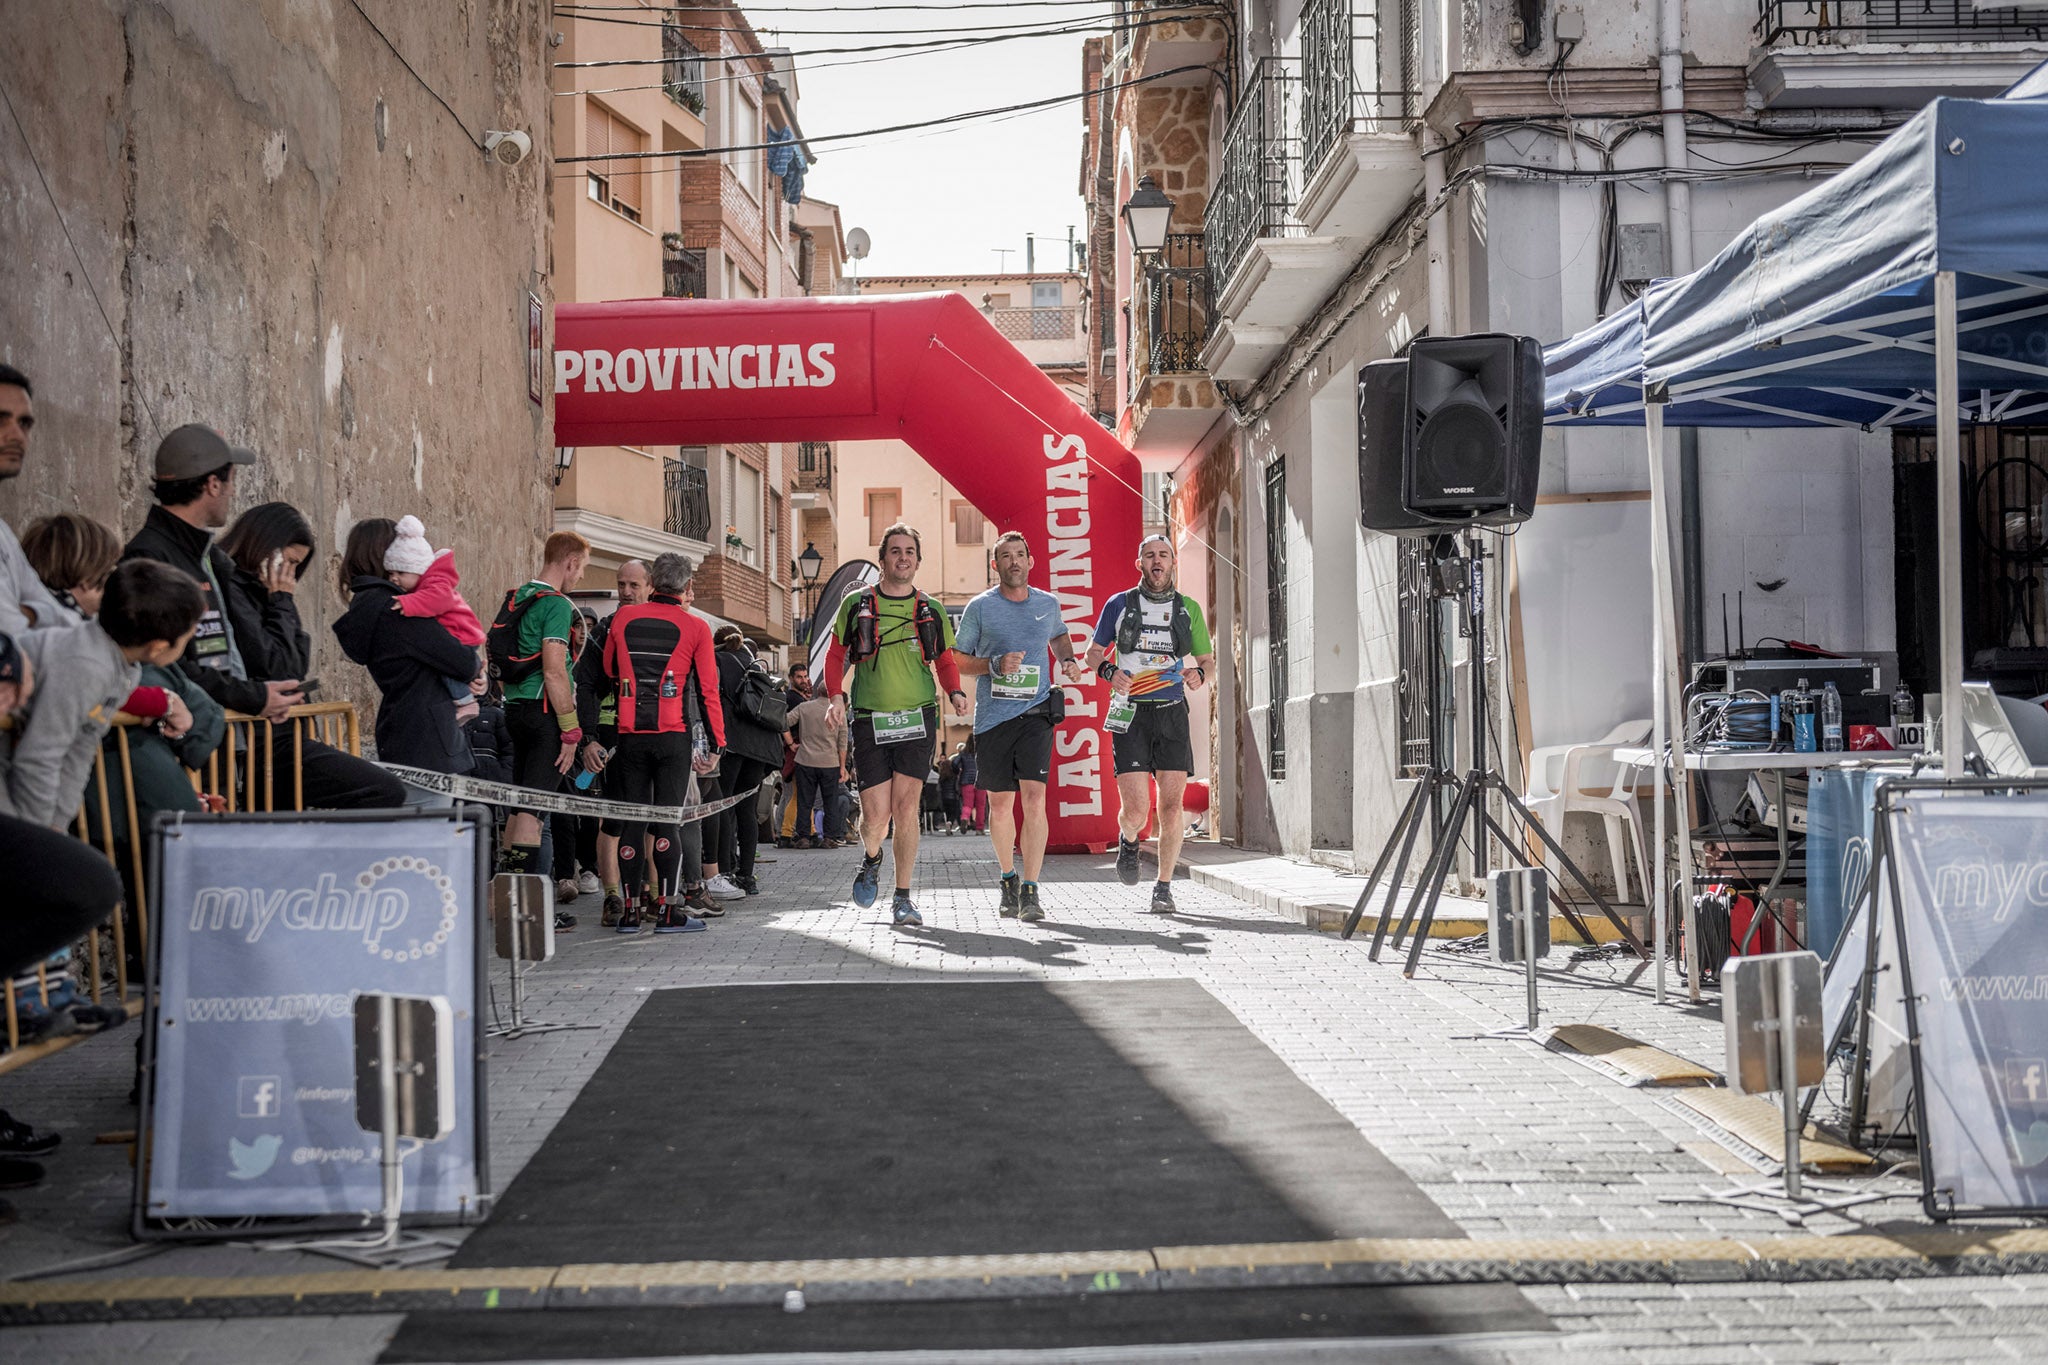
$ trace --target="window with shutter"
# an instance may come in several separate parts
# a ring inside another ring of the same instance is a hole
[[[630,158],[647,150],[647,138],[594,100],[586,100],[585,156],[624,156],[628,160],[587,162],[587,196],[635,222],[642,221],[644,174],[639,162]]]

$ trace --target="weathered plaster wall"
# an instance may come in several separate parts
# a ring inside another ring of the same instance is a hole
[[[365,675],[342,661],[328,626],[341,609],[331,572],[348,525],[362,516],[419,514],[435,544],[454,545],[472,601],[488,616],[492,595],[528,575],[548,514],[551,409],[527,397],[527,291],[548,299],[552,218],[548,185],[549,44],[545,7],[530,0],[445,0],[429,5],[333,0],[0,0],[13,114],[0,128],[0,356],[33,377],[40,425],[25,475],[0,489],[0,514],[15,526],[68,507],[130,534],[148,510],[150,459],[162,431],[198,420],[261,452],[262,463],[240,475],[236,509],[284,498],[307,513],[321,544],[301,590],[327,698],[374,699]],[[475,141],[487,128],[528,130],[537,149],[517,168],[488,162]]]

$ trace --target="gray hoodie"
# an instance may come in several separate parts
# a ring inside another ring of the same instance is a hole
[[[33,664],[35,689],[0,784],[0,807],[22,819],[61,830],[75,817],[92,771],[93,758],[118,709],[135,687],[141,670],[95,621],[29,632],[16,641]]]
[[[32,629],[25,607],[35,614],[33,628],[39,630],[74,625],[80,621],[78,615],[60,604],[30,566],[13,531],[4,521],[0,521],[0,632],[21,641]]]

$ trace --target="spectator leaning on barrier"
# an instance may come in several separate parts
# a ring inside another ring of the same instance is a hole
[[[30,629],[75,624],[79,616],[62,606],[36,575],[8,523],[0,519],[0,633],[20,640]],[[35,422],[32,385],[22,371],[0,364],[0,483],[16,477],[23,471]]]
[[[402,612],[400,589],[384,568],[396,533],[394,522],[380,518],[358,522],[348,535],[340,572],[340,590],[349,607],[332,628],[347,658],[366,667],[381,693],[374,728],[378,756],[386,762],[452,775],[470,774],[475,768],[470,744],[457,720],[458,705],[450,684],[460,684],[464,700],[469,700],[471,681],[480,671],[475,644],[465,644],[436,618]],[[450,804],[443,795],[410,788],[409,804],[438,807]]]
[[[45,685],[28,709],[5,774],[7,813],[60,830],[76,815],[100,740],[136,684],[142,664],[166,665],[175,661],[189,644],[204,606],[198,585],[187,576],[161,564],[133,563],[120,566],[108,580],[98,620],[30,634],[20,647]]]
[[[312,644],[297,609],[295,591],[315,551],[314,536],[304,516],[288,503],[272,501],[244,511],[217,541],[218,548],[232,566],[222,594],[229,627],[251,679],[302,679],[309,673]]]
[[[271,638],[253,639],[245,655],[233,624],[234,615],[264,620],[269,603],[246,600],[230,604],[228,595],[245,591],[236,586],[234,562],[212,541],[213,532],[226,524],[236,466],[254,463],[254,452],[232,447],[212,429],[194,423],[174,430],[159,445],[155,460],[155,506],[124,552],[125,559],[157,559],[189,574],[201,583],[205,608],[192,646],[179,663],[189,677],[225,708],[267,719],[272,800],[276,805],[290,802],[296,779],[307,808],[349,809],[395,807],[404,803],[404,786],[376,765],[295,733],[286,720],[289,708],[305,699],[299,675],[267,675]]]

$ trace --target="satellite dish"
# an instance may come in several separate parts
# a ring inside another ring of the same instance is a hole
[[[865,229],[856,227],[847,232],[846,245],[849,258],[855,261],[864,260],[871,248],[871,238]]]

